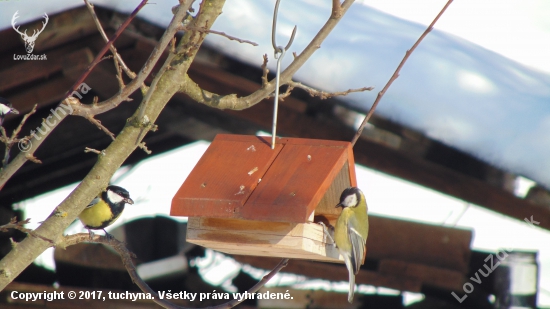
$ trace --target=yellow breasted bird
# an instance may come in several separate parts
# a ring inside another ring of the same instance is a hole
[[[87,230],[104,230],[107,235],[107,232],[103,229],[115,222],[119,217],[123,211],[126,203],[133,204],[133,200],[131,199],[127,190],[118,186],[110,185],[83,210],[79,217],[79,218]]]
[[[341,195],[340,200],[336,207],[342,207],[342,211],[336,223],[334,234],[334,241],[340,253],[343,257],[349,273],[349,286],[348,301],[352,304],[355,288],[355,276],[359,271],[361,265],[366,251],[366,241],[368,236],[369,226],[367,213],[368,209],[364,195],[361,190],[355,187],[351,187],[344,190]]]

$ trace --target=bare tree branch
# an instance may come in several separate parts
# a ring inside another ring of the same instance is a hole
[[[83,242],[89,242],[105,244],[113,248],[121,257],[123,263],[133,281],[143,292],[151,294],[154,298],[154,302],[163,307],[169,309],[191,309],[189,308],[176,305],[166,300],[160,298],[156,291],[150,288],[139,276],[132,260],[136,256],[125,247],[124,243],[115,239],[97,235],[94,235],[91,240],[89,234],[83,233],[67,236],[66,236],[62,244],[57,245],[64,248],[68,246]],[[289,259],[283,259],[280,263],[257,283],[246,292],[250,293],[255,293],[283,268],[288,264]],[[210,309],[227,309],[232,308],[245,300],[245,298],[241,299],[235,299],[220,305],[208,307]]]
[[[127,121],[125,126],[115,139],[104,151],[105,156],[99,156],[97,162],[81,182],[67,198],[57,206],[55,212],[60,212],[67,215],[59,216],[51,215],[34,231],[38,234],[57,243],[63,239],[63,232],[82,211],[108,184],[111,177],[136,148],[136,141],[143,128],[141,119],[136,119],[140,108],[145,108],[145,113],[151,124],[155,122],[164,107],[177,90],[176,81],[180,80],[186,73],[196,54],[196,48],[191,51],[183,51],[179,54],[170,54],[164,65],[173,67],[154,78],[161,79],[154,94],[146,107],[142,103],[131,118]],[[51,244],[35,237],[27,237],[17,246],[17,250],[11,250],[0,262],[0,290],[4,289],[6,285],[16,277],[41,253]],[[220,0],[208,3],[212,5],[205,6],[205,11],[192,21],[199,26],[203,26],[209,21],[213,23],[219,15],[225,2]],[[167,33],[176,28],[182,20],[193,0],[186,0],[179,7]],[[204,38],[185,33],[179,45],[201,46]],[[138,88],[141,82],[138,77],[131,82],[136,83]],[[77,106],[80,102],[74,100],[69,106]],[[170,43],[171,37],[166,40],[166,44]],[[33,150],[37,148],[33,144]]]
[[[0,232],[6,232],[10,229],[17,229],[34,237],[48,242],[53,247],[66,248],[84,242],[97,243],[107,245],[114,249],[120,255],[121,259],[133,282],[144,292],[153,295],[155,303],[165,308],[174,309],[190,309],[190,308],[179,306],[160,298],[156,291],[150,288],[146,282],[142,280],[137,271],[132,259],[137,257],[127,249],[124,243],[112,237],[108,237],[97,235],[90,236],[88,233],[81,233],[65,236],[55,243],[55,242],[40,235],[32,230],[24,228],[24,225],[29,223],[30,219],[18,222],[16,218],[12,218],[9,223],[0,226]],[[251,293],[255,293],[262,287],[275,275],[288,264],[289,259],[283,259],[277,266],[246,292]],[[236,299],[220,305],[208,307],[210,309],[226,309],[231,308],[243,302],[246,298]]]
[[[266,87],[268,83],[268,75],[269,71],[267,68],[268,59],[267,54],[264,54],[263,57],[263,63],[261,66],[262,72],[261,82],[262,80],[262,87]]]
[[[4,128],[5,127],[0,126],[0,132],[2,135],[0,138],[0,142],[5,143],[5,151],[4,158],[1,165],[5,168],[9,161],[9,155],[10,151],[14,144],[19,143],[24,143],[20,145],[20,150],[22,150],[21,147],[26,146],[26,144],[30,138],[30,136],[25,137],[21,138],[22,139],[17,138],[23,126],[26,122],[29,117],[36,112],[37,105],[35,104],[31,110],[31,111],[25,114],[23,118],[16,129],[12,133],[11,137],[8,136]]]
[[[340,0],[333,0],[333,7],[331,17],[334,18],[340,18],[344,13],[342,9],[342,4],[341,6]]]
[[[30,218],[27,219],[23,221],[17,221],[17,218],[13,217],[8,224],[1,225],[0,228],[0,232],[6,232],[10,229],[15,229],[23,232],[37,238],[41,239],[50,243],[53,245],[55,243],[50,239],[48,239],[40,235],[34,231],[26,228],[25,229],[24,225],[29,223],[30,222]]]
[[[315,89],[311,87],[305,85],[299,82],[291,81],[288,83],[289,87],[298,88],[302,89],[308,92],[309,95],[313,97],[318,97],[321,99],[326,99],[337,96],[345,96],[351,93],[358,92],[370,91],[374,89],[374,87],[365,87],[354,89],[349,89],[345,91],[335,92],[327,92]]]
[[[168,28],[135,79],[134,79],[123,89],[117,94],[111,98],[99,104],[87,105],[81,104],[75,97],[69,97],[61,101],[59,106],[65,105],[72,111],[72,115],[76,115],[85,117],[89,115],[96,115],[110,110],[114,108],[123,101],[127,100],[130,95],[141,86],[159,59],[165,49],[177,31],[182,19],[186,16],[187,10],[193,1],[189,0],[189,6],[181,8],[174,16]],[[39,140],[35,139],[30,140],[32,147],[25,153],[21,153],[4,169],[0,173],[0,190],[11,177],[27,160],[27,154],[33,155],[36,150],[49,135],[65,118],[68,114],[62,113],[58,118],[58,122],[53,126],[46,127],[42,124],[41,132],[46,132]],[[122,29],[128,23],[124,23],[118,30]]]
[[[404,57],[387,83],[384,87],[378,94],[372,106],[367,114],[363,120],[351,142],[352,146],[356,143],[360,136],[366,124],[373,114],[378,104],[384,95],[391,85],[398,77],[401,69],[410,56],[421,42],[428,34],[433,28],[433,27],[446,10],[449,7],[453,0],[449,0],[432,22],[414,44],[411,49],[406,52]]]
[[[26,154],[25,156],[26,160],[30,161],[36,164],[42,164],[42,161],[36,158],[34,155],[30,154]]]
[[[187,15],[187,10],[185,7],[178,10],[171,22],[146,62],[136,77],[123,89],[116,95],[109,99],[92,106],[90,105],[84,105],[76,106],[73,115],[85,116],[88,115],[97,115],[108,111],[114,108],[135,91],[140,86],[150,73],[168,45],[178,30],[182,19]]]
[[[67,93],[65,98],[69,97],[80,85],[86,78],[94,67],[101,61],[103,56],[111,47],[114,42],[126,28],[142,8],[146,5],[148,0],[142,0],[141,2],[131,14],[117,30],[111,39],[105,44],[96,57]]]
[[[103,154],[105,154],[100,151],[92,148],[86,147],[85,147],[84,151],[85,153],[89,153],[90,152],[95,153],[99,155]]]
[[[221,12],[225,0],[217,0],[201,4],[199,15],[191,21],[188,29],[205,29],[186,32],[176,49],[171,53],[152,83],[140,105],[121,132],[106,149],[100,152],[89,149],[85,150],[102,154],[92,169],[75,189],[35,231],[27,231],[31,236],[19,243],[17,252],[11,251],[0,262],[0,291],[10,282],[42,252],[53,244],[60,246],[66,246],[91,239],[88,234],[81,234],[65,237],[63,231],[98,193],[106,186],[114,173],[137,147],[148,150],[142,141],[147,132],[155,127],[154,123],[170,98],[178,91],[185,92],[198,102],[222,109],[227,108],[238,110],[251,107],[273,93],[275,86],[274,80],[267,82],[267,58],[264,58],[262,85],[259,90],[247,96],[239,98],[234,94],[221,96],[201,89],[187,74],[189,68],[210,27]],[[137,76],[126,86],[120,83],[122,87],[117,95],[99,104],[83,105],[75,98],[68,98],[61,103],[71,108],[72,114],[85,117],[92,121],[94,115],[102,113],[115,107],[141,86],[160,56],[172,40],[193,0],[180,0],[181,4],[175,11],[175,15],[159,43]],[[329,94],[292,81],[292,77],[318,48],[354,1],[346,0],[342,3],[338,0],[333,0],[332,14],[320,31],[310,43],[281,74],[281,84],[289,84],[287,95],[292,87],[304,88],[309,92],[322,97]],[[120,253],[124,263],[132,277],[142,290],[156,295],[137,275],[131,257],[131,253],[118,240],[95,236],[91,241],[108,244]],[[406,60],[430,30],[452,0],[447,5],[407,54],[388,83],[379,94],[371,110],[373,112],[380,99],[398,74]],[[8,173],[0,172],[0,187],[6,184],[2,177],[10,176],[27,160],[37,160],[32,155],[41,143],[37,143],[17,164],[9,164],[15,166]],[[276,273],[286,265],[289,259],[284,259],[273,271],[254,286],[250,291],[255,292]],[[240,302],[235,300],[213,308],[230,308]],[[182,308],[165,302],[155,297],[159,304],[168,308]],[[369,90],[368,88],[346,90],[337,94],[344,95],[351,92]],[[112,38],[105,47],[103,52],[112,46]],[[117,66],[123,62],[118,62],[116,49],[114,53]],[[47,134],[37,141],[41,142],[46,138]],[[361,134],[362,126],[356,136]],[[9,226],[5,228],[18,228],[15,226]],[[52,132],[51,126],[47,132]],[[368,114],[364,122],[368,121]]]
[[[114,59],[117,70],[119,77],[119,83],[121,88],[125,87],[122,81],[122,77],[119,71],[121,67],[129,78],[133,79],[137,77],[136,73],[131,70],[126,64],[118,53],[115,47],[111,44],[109,49],[115,57]],[[97,28],[105,42],[110,42],[95,12],[94,6],[88,0],[84,0],[85,3],[92,16]],[[147,87],[142,82],[141,88],[144,93]]]
[[[93,117],[93,116],[90,115],[85,118],[87,119],[98,127],[98,129],[102,130],[104,132],[113,140],[115,140],[115,135],[107,128],[100,123],[102,122],[98,120]]]
[[[258,44],[254,42],[247,40],[242,39],[232,36],[229,35],[224,32],[213,30],[202,28],[192,27],[185,25],[187,26],[181,26],[179,30],[186,31],[197,31],[205,33],[210,33],[215,34],[226,37],[227,39],[237,41],[240,43],[246,43],[254,46],[258,46]]]
[[[29,158],[34,159],[33,162],[38,162],[34,156],[36,150],[49,135],[65,118],[68,114],[64,113],[60,116],[56,115],[58,121],[52,126],[43,122],[40,132],[47,132],[40,137],[40,139],[28,139],[29,149],[24,152],[22,152],[6,167],[0,171],[0,191],[4,186],[5,184],[11,177]],[[136,15],[147,2],[147,0],[143,0],[140,4],[132,13],[128,18],[119,28],[111,40],[103,47],[94,60],[66,94],[64,99],[60,103],[59,108],[63,103],[67,106],[83,106],[79,101],[70,96],[77,89],[97,64],[102,61],[104,54]],[[122,97],[119,103],[129,96],[134,91],[127,93],[126,97]],[[89,114],[84,114],[82,116],[86,116]],[[70,110],[74,112],[72,108]]]
[[[181,85],[180,91],[185,93],[198,102],[215,108],[222,109],[242,110],[250,107],[258,103],[265,98],[271,95],[275,88],[275,80],[270,81],[264,85],[258,90],[247,96],[239,98],[235,94],[225,95],[221,95],[203,90],[190,78],[187,75]],[[339,1],[335,0],[333,3],[333,13],[324,25],[308,45],[281,74],[280,79],[280,84],[284,85],[290,82],[292,77],[297,71],[311,56],[314,52],[320,48],[322,43],[352,4],[355,0],[346,0],[341,5]]]

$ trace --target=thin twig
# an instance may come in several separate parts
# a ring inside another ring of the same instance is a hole
[[[61,101],[60,105],[64,104],[70,107],[73,115],[83,116],[100,114],[108,111],[118,106],[121,102],[126,101],[131,94],[141,86],[160,58],[170,41],[174,36],[177,31],[177,28],[187,13],[188,9],[194,1],[186,0],[183,5],[179,5],[176,13],[170,23],[170,25],[163,35],[146,62],[136,77],[123,89],[118,93],[109,99],[98,104],[87,105],[79,103],[77,99],[70,96]],[[0,190],[4,187],[6,183],[12,176],[27,160],[28,154],[32,155],[55,128],[66,118],[68,114],[62,114],[55,125],[46,128],[42,128],[45,132],[40,140],[32,139],[32,146],[28,149],[27,154],[20,154],[6,167],[0,171]],[[119,29],[120,30],[130,22],[129,21],[124,23]],[[127,19],[131,20],[134,14]],[[116,37],[115,37],[108,42],[112,42]],[[82,75],[88,75],[87,71]],[[71,89],[70,93],[75,91]]]
[[[332,11],[331,18],[339,18],[341,17],[343,13],[342,10],[342,6],[340,2],[340,0],[333,0]]]
[[[449,0],[432,22],[414,44],[411,49],[406,52],[404,57],[395,71],[387,83],[384,87],[378,94],[372,106],[367,114],[363,120],[351,142],[353,147],[361,135],[361,134],[366,124],[373,114],[379,102],[391,85],[398,77],[401,69],[410,56],[421,42],[428,34],[433,28],[433,27],[446,10],[449,7],[453,0]]]
[[[119,84],[119,88],[121,89],[125,87],[125,85],[122,74],[122,69],[120,63],[117,58],[116,56],[113,60],[116,71],[117,71],[116,76],[117,80]],[[141,86],[144,87],[145,85]]]
[[[196,27],[185,25],[187,26],[182,26],[177,30],[184,31],[198,31],[198,32],[210,34],[210,33],[215,34],[226,37],[227,39],[237,41],[240,43],[245,43],[250,44],[254,46],[258,46],[258,44],[252,41],[242,39],[229,35],[224,32],[213,30],[208,29],[200,27]]]
[[[113,36],[103,47],[99,52],[96,57],[80,77],[66,94],[65,98],[69,97],[80,85],[86,78],[94,67],[101,61],[103,56],[111,47],[115,40],[117,40],[120,35],[126,28],[138,13],[147,3],[148,0],[142,0],[141,2],[131,14],[117,30]]]
[[[37,104],[35,104],[32,109],[28,113],[23,116],[22,120],[16,129],[13,131],[12,136],[17,136],[20,132],[24,124],[25,124],[29,117],[35,113],[37,108]]]
[[[266,87],[266,86],[268,83],[268,75],[269,71],[267,68],[268,59],[267,54],[264,54],[263,57],[263,63],[261,66],[262,72],[261,82],[262,80],[262,87]]]
[[[150,59],[157,53],[161,54],[169,43],[175,44],[174,36],[180,27],[181,21],[183,17],[177,18],[182,15],[182,13],[186,14],[188,8],[183,8],[181,4],[176,10],[176,13],[172,21],[168,27],[165,33],[151,54]],[[151,125],[149,119],[143,119],[150,99],[156,88],[159,80],[159,78],[154,78],[146,92],[139,109],[137,119],[147,126]],[[174,57],[175,53],[172,53],[156,75],[161,77],[166,71],[170,69],[170,58]],[[145,147],[140,146],[139,140],[135,143],[147,153],[150,154],[150,151]],[[143,126],[140,136],[147,133],[145,130],[147,127]],[[162,50],[157,48],[163,46]],[[167,34],[172,34],[169,38]],[[201,10],[203,4],[201,2]]]
[[[11,139],[8,137],[6,132],[3,126],[0,126],[0,129],[2,136],[0,139],[0,141],[4,143],[5,145],[5,152],[4,157],[2,162],[2,166],[5,167],[9,160],[9,153],[11,149]]]
[[[144,117],[146,108],[148,103],[156,89],[159,80],[158,78],[154,78],[147,90],[142,101],[139,112],[137,118],[138,119],[142,120],[142,122],[145,122],[145,126],[149,124],[149,120],[147,119],[143,119]],[[169,65],[163,65],[157,74],[157,76],[161,76],[169,69]]]
[[[142,142],[138,144],[138,147],[144,151],[145,153],[149,155],[152,154],[152,151],[148,149],[148,148],[145,143],[146,142]]]
[[[175,14],[167,29],[161,38],[138,75],[138,77],[131,82],[122,92],[128,92],[128,96],[136,90],[131,88],[133,87],[132,82],[143,82],[152,70],[154,66],[170,42],[172,42],[173,38],[177,31],[181,22],[187,13],[187,11],[193,1],[191,1],[185,8],[183,4],[178,7]],[[81,113],[84,114],[91,113],[96,114],[105,112],[113,108],[111,105],[116,103],[117,97],[113,97],[113,98],[98,104],[90,108],[87,106],[81,106]],[[149,93],[153,93],[156,82],[148,88],[140,110],[138,119],[142,118],[150,96]],[[159,72],[158,76],[162,76]],[[79,114],[77,110],[75,114]],[[115,102],[110,102],[112,100]]]
[[[87,119],[94,124],[101,130],[111,137],[112,140],[115,140],[115,135],[107,128],[100,123],[102,122],[96,119],[92,116],[91,115],[86,117],[86,119]]]
[[[7,143],[9,140],[9,138],[3,126],[0,126],[0,132],[2,133],[2,137],[0,138],[0,142],[5,143]]]
[[[105,244],[113,248],[121,257],[123,263],[134,283],[144,292],[152,295],[155,303],[165,308],[172,309],[189,309],[189,308],[176,305],[160,298],[156,291],[152,289],[139,277],[132,259],[136,256],[127,249],[124,243],[112,237],[107,237],[98,235],[94,235],[91,239],[88,233],[80,233],[72,235],[66,236],[65,235],[63,243],[56,244],[60,247],[65,247],[83,242],[89,242]],[[246,292],[251,293],[255,293],[271,279],[277,273],[288,264],[289,259],[283,259],[279,264],[251,288]],[[210,309],[229,309],[239,304],[247,298],[243,298],[242,300],[236,299],[220,305],[208,307]]]
[[[5,168],[9,161],[9,154],[13,145],[22,141],[26,141],[30,140],[30,136],[19,139],[17,137],[21,130],[23,126],[26,122],[30,116],[36,112],[37,104],[35,104],[32,109],[28,113],[24,115],[20,123],[12,133],[11,137],[8,136],[4,128],[0,126],[0,130],[2,135],[0,138],[0,141],[5,144],[5,153],[4,158],[1,165]]]
[[[175,54],[176,52],[176,41],[177,43],[176,37],[173,37],[170,43],[170,53]]]
[[[289,96],[290,96],[291,93],[294,88],[294,86],[290,85],[288,85],[286,91],[283,93],[279,95],[279,99],[280,101],[284,101],[285,98]]]
[[[310,96],[314,97],[318,97],[321,99],[326,99],[337,96],[345,96],[351,93],[358,92],[370,91],[374,89],[374,87],[365,87],[354,89],[349,89],[345,91],[335,92],[327,92],[315,89],[311,87],[305,85],[299,82],[289,81],[288,85],[294,88],[299,88],[304,90],[308,92]]]
[[[24,225],[30,223],[30,218],[18,222],[16,217],[13,217],[8,224],[1,225],[0,228],[0,232],[6,232],[11,229],[15,229],[30,235],[37,238],[41,239],[52,244],[53,246],[54,242],[54,241],[50,239],[48,239],[38,234],[32,230],[30,229],[25,228]]]
[[[156,291],[152,289],[140,278],[132,259],[136,258],[135,254],[129,251],[126,247],[124,243],[112,237],[108,237],[97,235],[90,236],[88,233],[81,233],[65,236],[57,243],[40,235],[29,229],[24,228],[24,224],[28,224],[30,219],[17,222],[17,218],[12,218],[8,224],[0,225],[0,232],[6,232],[11,229],[16,229],[35,237],[43,240],[49,243],[53,246],[64,248],[84,242],[100,243],[112,247],[120,256],[123,263],[134,283],[144,292],[153,295],[154,302],[165,308],[172,309],[190,309],[190,308],[179,306],[160,298]],[[283,259],[279,264],[252,287],[247,292],[251,294],[256,292],[262,287],[276,274],[283,268],[287,266],[289,259]],[[208,307],[210,309],[227,309],[232,308],[247,299],[246,298],[239,299],[236,299],[220,305]]]
[[[85,153],[89,153],[90,152],[95,153],[99,155],[103,153],[102,152],[98,150],[92,148],[86,147],[85,147],[84,151]]]
[[[244,110],[260,102],[273,93],[275,88],[275,79],[269,82],[258,90],[247,96],[239,97],[234,94],[220,95],[200,88],[187,74],[179,89],[197,102],[219,109]],[[322,43],[332,30],[338,23],[349,8],[353,4],[354,0],[346,0],[342,3],[336,0],[333,3],[333,13],[303,51],[299,55],[295,55],[294,59],[290,65],[281,73],[280,80],[280,84],[284,85],[291,81],[292,76],[297,72],[320,47]]]
[[[30,154],[25,154],[25,156],[26,160],[30,161],[36,164],[42,164],[42,161],[36,158],[34,155]]]
[[[120,73],[120,67],[125,72],[127,76],[133,79],[136,77],[136,73],[131,70],[126,64],[118,53],[114,45],[110,45],[110,50],[115,57],[114,59],[116,68],[119,73],[119,84],[122,84],[121,89],[123,86],[122,77]],[[88,0],[84,0],[85,3],[90,12],[95,23],[97,28],[105,42],[108,42],[109,40],[95,12],[94,6]],[[145,91],[144,87],[147,87],[142,83],[141,88],[142,86],[142,91]]]

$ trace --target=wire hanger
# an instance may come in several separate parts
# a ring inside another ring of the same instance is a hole
[[[274,56],[277,60],[276,81],[275,87],[274,106],[273,118],[272,129],[272,135],[271,148],[274,149],[275,147],[276,131],[277,124],[278,102],[280,82],[280,71],[281,61],[284,56],[285,52],[289,49],[294,39],[297,30],[297,26],[294,26],[291,36],[290,40],[284,48],[276,44],[276,28],[278,12],[278,8],[281,0],[277,0],[275,6],[273,18],[272,31],[272,44],[274,51]]]

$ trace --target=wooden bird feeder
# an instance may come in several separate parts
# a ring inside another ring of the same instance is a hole
[[[271,149],[269,137],[220,134],[216,137],[173,198],[170,215],[189,217],[186,241],[230,254],[296,258],[335,262],[342,262],[337,249],[325,242],[322,225],[315,223],[321,221],[335,225],[341,209],[335,207],[343,190],[348,187],[357,185],[352,148],[349,142],[293,138],[277,138],[275,149]]]

